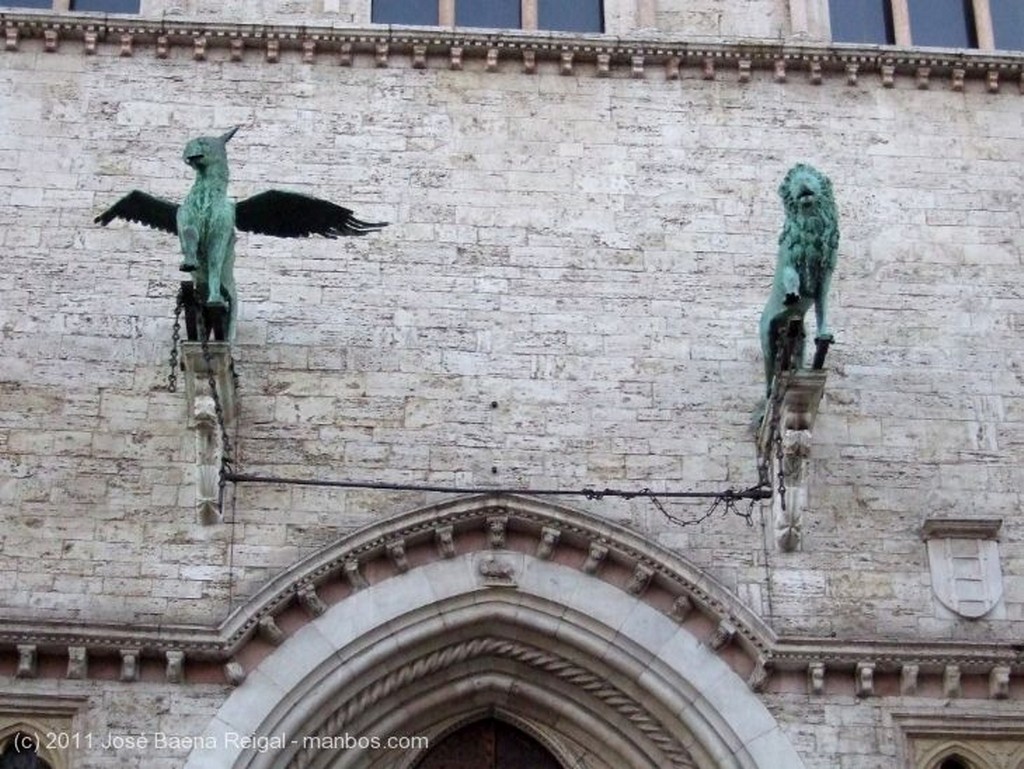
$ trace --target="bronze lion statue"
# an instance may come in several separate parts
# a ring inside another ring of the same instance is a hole
[[[760,319],[760,337],[765,366],[767,395],[771,394],[780,332],[794,320],[801,321],[813,304],[817,323],[816,338],[831,341],[832,336],[828,324],[828,296],[833,272],[836,265],[839,234],[837,211],[830,180],[812,166],[800,163],[791,168],[777,190],[784,204],[785,222],[780,236],[775,274],[771,294]],[[791,363],[795,367],[802,367],[804,359],[804,335],[800,335]]]

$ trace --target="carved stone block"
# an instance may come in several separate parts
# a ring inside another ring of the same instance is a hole
[[[280,58],[280,41],[275,38],[271,38],[267,40],[265,58],[268,63],[277,63]]]
[[[875,662],[862,661],[857,663],[855,674],[855,693],[857,697],[868,697],[874,695],[874,680]]]
[[[68,659],[67,678],[77,680],[86,679],[88,676],[88,655],[86,647],[78,646],[68,647]]]
[[[377,42],[375,49],[375,63],[378,68],[386,68],[389,63],[389,57],[390,49],[388,43],[384,42]]]
[[[129,33],[121,34],[120,43],[119,56],[127,58],[133,56],[133,44],[134,40],[133,35]]]
[[[463,46],[452,46],[449,52],[449,69],[456,71],[461,71],[463,68]]]
[[[316,60],[316,40],[311,38],[307,38],[302,41],[302,62],[306,64],[313,64]]]
[[[427,65],[427,46],[424,44],[414,44],[412,48],[412,67],[415,69],[425,69]]]
[[[641,54],[634,54],[631,58],[631,77],[634,79],[643,79],[645,75],[645,57]]]
[[[508,515],[499,515],[495,516],[489,516],[486,520],[486,527],[489,545],[493,549],[500,549],[505,547],[506,541],[506,532],[508,521]]]
[[[365,589],[369,587],[369,583],[360,571],[360,565],[358,560],[354,558],[350,558],[345,561],[343,565],[343,571],[353,591],[357,591]]]
[[[313,617],[318,617],[326,612],[327,608],[325,603],[316,592],[315,586],[308,584],[301,587],[296,593],[299,602],[306,611]]]
[[[587,557],[581,568],[584,573],[591,574],[595,574],[603,561],[607,557],[608,551],[608,547],[595,542],[590,545]]]
[[[167,683],[178,684],[184,682],[184,672],[185,652],[178,650],[168,650],[165,655],[166,659],[165,675]]]
[[[766,689],[770,676],[770,670],[764,657],[759,655],[756,663],[747,680],[748,685],[753,692],[762,692]]]
[[[514,562],[509,559],[489,554],[478,561],[478,572],[481,576],[485,584],[504,586],[516,586],[515,575],[516,571]]]
[[[450,524],[434,528],[435,540],[439,554],[443,558],[451,558],[455,556],[455,550],[453,528]]]
[[[34,678],[38,675],[37,656],[37,646],[34,644],[21,644],[17,646],[18,656],[18,661],[15,676],[17,678]]]
[[[901,667],[900,676],[900,694],[906,696],[913,696],[917,694],[919,673],[919,665],[915,664],[905,664]]]
[[[247,676],[244,668],[240,662],[232,660],[224,664],[224,672],[226,680],[233,686],[237,686],[242,684]]]
[[[139,649],[123,649],[120,651],[121,657],[121,663],[120,680],[123,682],[133,682],[138,680],[139,676],[139,670],[140,654]]]
[[[186,413],[189,427],[195,427],[195,419],[199,409],[197,401],[201,397],[212,397],[209,387],[210,374],[211,370],[226,425],[232,425],[236,414],[236,394],[232,369],[232,360],[230,343],[221,341],[210,341],[205,352],[200,342],[181,342],[181,357],[185,373]],[[210,359],[207,364],[207,353]]]
[[[285,639],[285,633],[276,622],[275,617],[268,615],[261,618],[258,623],[258,631],[261,638],[269,643],[276,646],[281,644]]]
[[[677,597],[674,602],[669,615],[678,622],[683,622],[691,615],[695,608],[693,601],[689,596],[684,594]]]
[[[537,69],[536,60],[536,51],[531,49],[525,49],[523,52],[523,72],[527,74],[535,74]]]
[[[721,620],[710,638],[709,637],[708,645],[711,649],[717,651],[723,648],[733,640],[737,631],[735,626],[726,620]]]
[[[403,539],[397,539],[387,544],[386,549],[389,556],[398,572],[403,573],[407,572],[410,567],[407,557],[405,543]]]
[[[785,494],[780,492],[781,484],[775,484],[772,500],[775,541],[780,550],[787,552],[798,550],[802,544],[803,516],[809,497],[809,482],[808,461],[810,457],[814,426],[828,374],[825,370],[801,369],[789,373],[787,377],[774,385],[784,389],[780,395],[769,400],[766,412],[758,431],[757,441],[759,461],[768,467],[769,478],[775,481],[781,471],[785,484]],[[782,454],[781,468],[778,457],[780,443]]]
[[[1007,699],[1009,696],[1009,689],[1011,670],[1010,666],[994,666],[990,672],[989,679],[989,696],[994,699]]]
[[[550,559],[559,540],[561,533],[559,529],[552,527],[542,527],[541,536],[536,549],[536,557],[542,560],[546,560]]]
[[[573,73],[574,52],[570,50],[560,52],[560,74],[564,76],[571,76]]]
[[[654,570],[642,563],[638,563],[626,586],[628,592],[634,595],[641,595],[648,587],[654,575]]]
[[[808,664],[808,693],[814,695],[820,695],[824,693],[825,687],[825,676],[826,668],[825,663],[817,662]]]
[[[498,70],[499,52],[499,48],[489,48],[486,55],[485,69],[489,72],[494,72]]]
[[[57,52],[59,44],[59,39],[58,30],[50,28],[44,30],[44,51],[48,53],[53,53]]]
[[[950,664],[945,666],[943,673],[943,695],[947,698],[958,698],[962,695],[961,676],[961,670],[959,665]]]

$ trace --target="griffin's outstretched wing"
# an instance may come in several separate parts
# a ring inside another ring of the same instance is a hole
[[[305,237],[316,234],[332,239],[341,236],[363,235],[380,230],[389,223],[383,222],[365,222],[354,217],[352,211],[325,200],[297,193],[277,190],[268,190],[236,203],[236,226],[239,230],[280,237]]]
[[[177,234],[177,213],[179,206],[166,200],[150,195],[135,189],[93,220],[105,226],[116,217],[135,222],[173,234]]]

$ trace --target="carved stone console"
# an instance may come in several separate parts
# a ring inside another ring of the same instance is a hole
[[[790,371],[777,378],[775,388],[781,388],[781,393],[774,391],[757,434],[758,462],[768,470],[768,479],[773,487],[772,503],[775,540],[781,550],[789,552],[800,549],[802,537],[802,516],[808,500],[808,461],[810,457],[814,424],[825,387],[827,371],[819,369]],[[780,442],[782,478],[780,483],[779,450]]]
[[[215,395],[219,402],[225,430],[233,424],[237,407],[230,346],[227,342],[210,341],[205,350],[200,342],[182,342],[181,351],[184,372],[188,425],[195,431],[196,497],[197,522],[204,525],[220,522],[219,493],[220,470],[224,454],[224,443]],[[211,389],[211,384],[216,388],[216,394]]]

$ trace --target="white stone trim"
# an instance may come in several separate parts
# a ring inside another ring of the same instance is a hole
[[[225,729],[240,733],[301,735],[323,722],[326,703],[338,703],[378,681],[401,665],[452,643],[486,635],[499,635],[567,657],[577,666],[602,672],[611,686],[633,682],[659,731],[689,746],[698,766],[712,765],[724,769],[764,769],[781,766],[798,769],[804,765],[758,698],[725,662],[667,616],[628,593],[566,566],[516,552],[504,556],[518,561],[518,588],[481,588],[473,553],[437,561],[357,592],[299,630],[257,666],[225,702],[206,732],[219,741]],[[185,769],[270,769],[287,765],[288,756],[225,750],[192,752]],[[417,715],[398,694],[367,706],[352,722],[355,728],[373,714],[396,733],[413,733]],[[658,763],[636,762],[653,744],[642,728],[629,729],[629,720],[618,719],[624,765],[657,767]],[[561,715],[580,735],[588,730],[580,706],[567,697],[551,699],[536,691],[537,703],[569,709]],[[472,698],[447,696],[450,712],[429,711],[429,718],[450,720],[473,703]],[[501,678],[488,678],[493,693],[501,690]],[[527,675],[506,680],[527,687]],[[443,682],[428,691],[445,691]],[[459,690],[455,680],[449,695]]]

